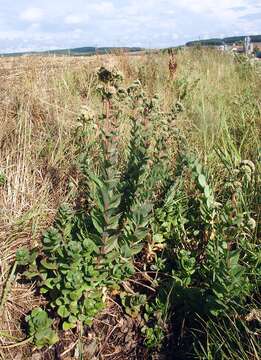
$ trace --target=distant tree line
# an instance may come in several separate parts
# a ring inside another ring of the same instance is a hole
[[[244,42],[245,38],[245,36],[234,36],[232,37],[227,37],[222,39],[218,38],[217,38],[202,40],[191,41],[186,43],[186,46],[195,46],[199,45],[206,46],[213,46],[230,45],[236,43],[240,43]],[[251,37],[250,35],[251,42],[261,42],[261,35],[252,35]]]
[[[100,54],[104,54],[114,52],[120,51],[127,52],[135,52],[142,51],[145,49],[138,47],[79,47],[81,48],[65,49],[61,49],[45,51],[33,52],[22,52],[16,53],[0,54],[2,56],[11,56],[32,55],[45,55],[47,54],[64,55],[78,56],[83,55],[92,55],[96,53]]]

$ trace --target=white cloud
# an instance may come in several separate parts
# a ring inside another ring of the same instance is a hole
[[[94,4],[91,6],[95,12],[100,13],[106,14],[111,13],[115,10],[113,3],[106,1],[101,1],[103,2],[98,1],[97,4]]]
[[[257,3],[254,1],[251,2],[247,0],[218,0],[218,2],[215,0],[177,0],[177,5],[187,10],[190,10],[198,14],[207,14],[211,16],[215,16],[220,19],[235,19],[243,15],[255,10],[257,7]]]
[[[83,17],[78,15],[73,14],[69,14],[71,15],[67,15],[64,19],[64,22],[67,24],[75,25],[76,24],[80,24],[84,22],[86,23],[88,19],[88,17],[87,16]]]
[[[177,40],[180,36],[178,34],[174,33],[173,34],[172,32],[171,37],[173,40]]]
[[[39,30],[41,26],[39,23],[34,23],[30,24],[29,30],[30,29],[32,31],[39,31]]]
[[[12,41],[13,40],[18,39],[22,37],[23,32],[16,30],[11,30],[9,31],[0,31],[0,40]]]
[[[23,11],[20,15],[20,19],[25,20],[23,21],[33,22],[40,21],[44,16],[44,11],[40,8],[35,8],[31,7],[33,8],[28,8]]]

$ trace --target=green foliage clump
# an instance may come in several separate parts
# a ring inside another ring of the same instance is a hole
[[[127,315],[137,320],[146,346],[150,349],[160,349],[174,333],[175,351],[191,352],[206,351],[205,346],[194,330],[201,331],[202,322],[207,323],[207,330],[211,323],[221,323],[228,318],[245,317],[260,287],[260,250],[258,244],[250,240],[256,235],[256,216],[252,205],[259,179],[254,164],[249,160],[229,162],[221,151],[219,154],[227,175],[219,189],[215,189],[208,167],[203,166],[200,159],[192,154],[182,133],[177,130],[175,122],[180,114],[185,111],[184,103],[190,90],[185,78],[175,82],[177,100],[168,112],[162,111],[160,96],[147,96],[139,80],[124,88],[122,73],[101,68],[97,75],[97,91],[102,101],[102,111],[98,116],[90,112],[81,116],[75,134],[75,140],[81,177],[79,182],[77,207],[64,203],[60,208],[53,226],[44,233],[41,248],[30,251],[22,249],[17,252],[17,264],[27,267],[24,275],[28,278],[35,278],[41,293],[46,297],[49,309],[59,321],[59,326],[65,330],[92,325],[93,320],[106,305],[107,294],[113,292]],[[51,323],[40,310],[28,317],[30,333],[38,347],[53,343],[42,338],[41,331],[33,321],[41,315],[49,328]],[[120,124],[123,120],[128,124],[129,130],[126,140],[128,144],[126,153],[121,152]],[[126,290],[126,282],[133,280],[137,274],[145,279],[137,282],[141,286]],[[89,141],[90,134],[97,131],[95,140]],[[122,112],[122,108],[128,109],[127,114]],[[47,338],[52,338],[52,331]]]
[[[32,313],[25,318],[28,323],[29,331],[29,335],[35,345],[39,348],[46,346],[50,346],[58,342],[59,338],[58,337],[52,328],[52,320],[48,316],[47,312],[40,308],[36,308],[31,312]]]
[[[148,234],[153,205],[152,201],[159,181],[163,179],[160,175],[160,164],[166,168],[162,162],[164,141],[161,137],[157,139],[153,153],[149,138],[155,130],[153,122],[161,120],[157,111],[157,99],[150,100],[145,97],[139,82],[136,82],[126,89],[118,87],[123,77],[118,73],[101,68],[97,75],[101,84],[97,87],[103,103],[103,112],[98,119],[101,125],[100,142],[101,157],[99,167],[95,170],[86,155],[90,150],[90,146],[82,146],[86,129],[76,133],[79,144],[79,164],[82,171],[81,191],[86,200],[81,208],[74,209],[66,203],[60,207],[54,224],[44,233],[40,253],[36,250],[30,251],[22,249],[17,252],[17,260],[20,265],[28,267],[23,274],[29,278],[36,278],[41,292],[48,300],[48,306],[58,315],[63,330],[76,328],[78,322],[90,326],[93,319],[105,306],[106,294],[109,289],[118,289],[121,283],[135,273],[133,258],[144,249],[144,242]],[[118,124],[121,114],[119,102],[128,104],[136,112],[131,118],[131,138],[127,163],[121,172],[119,169]]]

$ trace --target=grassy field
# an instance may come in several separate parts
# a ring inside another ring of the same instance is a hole
[[[260,359],[260,324],[261,320],[260,295],[261,265],[260,231],[261,177],[261,67],[259,62],[252,64],[245,58],[205,49],[190,49],[177,53],[177,72],[172,77],[169,71],[167,54],[152,54],[133,56],[122,54],[90,57],[28,57],[0,59],[0,249],[1,256],[0,301],[0,359],[8,359],[250,359]]]

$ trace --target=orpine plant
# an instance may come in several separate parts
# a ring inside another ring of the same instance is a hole
[[[99,166],[95,168],[88,157],[89,146],[84,146],[85,134],[78,131],[77,138],[79,145],[79,161],[83,179],[80,183],[84,188],[78,190],[85,195],[86,201],[83,208],[74,208],[68,204],[63,204],[60,208],[53,226],[44,233],[41,250],[28,251],[23,249],[18,251],[17,260],[20,265],[28,267],[24,275],[30,278],[36,278],[40,291],[48,299],[47,308],[60,319],[60,324],[64,330],[75,328],[79,325],[91,325],[93,318],[105,306],[107,292],[111,288],[119,288],[120,283],[135,273],[133,257],[142,251],[149,231],[153,205],[152,200],[160,181],[159,172],[160,164],[164,168],[161,144],[165,139],[158,139],[155,151],[151,150],[150,137],[155,130],[152,119],[156,116],[158,110],[156,98],[153,102],[147,99],[138,81],[126,89],[119,86],[122,76],[116,72],[101,68],[98,73],[100,84],[98,89],[103,105],[103,112],[93,122],[98,121],[101,156]],[[119,167],[118,130],[121,113],[120,107],[125,102],[134,112],[131,118],[131,130],[127,162],[122,171]],[[33,324],[40,315],[38,311],[31,314],[30,320]],[[53,344],[53,336],[50,336],[49,345]],[[48,344],[48,339],[43,342],[35,345]],[[87,123],[81,119],[84,126],[88,127]],[[35,339],[41,336],[36,334]]]

